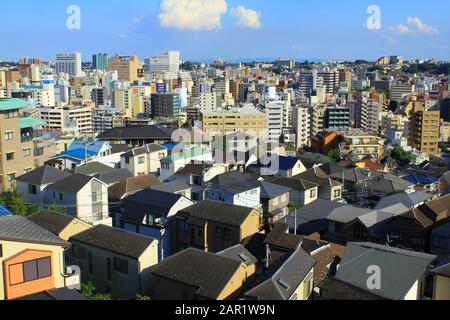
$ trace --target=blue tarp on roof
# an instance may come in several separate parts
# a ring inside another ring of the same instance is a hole
[[[87,150],[92,152],[99,153],[103,146],[104,146],[105,142],[101,141],[89,142],[86,144],[86,142],[82,141],[73,141],[68,149],[68,151],[70,151],[80,149],[85,149],[85,143],[87,148]]]
[[[433,184],[437,183],[439,180],[437,177],[429,176],[418,174],[412,174],[410,175],[403,178],[403,179],[409,182],[416,184],[426,185]]]
[[[13,214],[6,208],[0,205],[0,216],[9,216]]]
[[[179,146],[184,147],[184,145],[182,144],[161,144],[162,147],[166,148],[169,152],[173,150],[174,148],[175,150],[175,147]]]
[[[280,170],[284,170],[284,171],[288,170],[293,169],[299,160],[298,158],[288,157],[280,156],[279,159],[279,166]]]
[[[84,147],[83,149],[76,149],[67,151],[62,153],[61,155],[66,156],[77,159],[82,160],[84,160],[86,155],[85,152],[85,151]],[[87,157],[90,158],[95,157],[97,154],[97,152],[96,152],[88,150],[86,152],[87,153]]]

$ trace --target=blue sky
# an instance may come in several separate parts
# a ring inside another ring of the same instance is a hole
[[[110,0],[106,1],[80,0],[39,0],[22,0],[19,4],[13,1],[3,1],[1,8],[0,36],[2,40],[0,47],[0,60],[9,60],[21,57],[38,57],[51,60],[56,52],[82,51],[84,61],[89,61],[92,54],[98,52],[126,55],[137,54],[143,58],[170,49],[180,49],[183,58],[201,60],[220,58],[228,60],[247,58],[277,57],[303,59],[375,59],[383,55],[402,55],[407,58],[427,58],[450,59],[450,23],[445,13],[450,11],[450,2],[439,0],[418,1],[406,0],[318,0],[312,1],[294,0]],[[370,30],[364,26],[368,16],[366,9],[374,3],[381,8],[381,30]],[[67,6],[77,4],[81,10],[81,30],[66,29]],[[179,5],[191,1],[189,6]],[[195,10],[199,8],[209,8],[206,10]],[[160,15],[164,14],[164,22]]]

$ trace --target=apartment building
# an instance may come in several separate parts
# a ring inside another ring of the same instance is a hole
[[[0,99],[0,152],[1,156],[0,163],[0,191],[10,190],[16,187],[15,178],[31,171],[40,166],[54,154],[55,148],[54,140],[44,135],[42,128],[45,123],[38,119],[23,116],[23,109],[29,106],[26,101],[18,99]]]
[[[266,138],[267,124],[266,115],[254,108],[245,107],[243,108],[237,108],[228,110],[206,111],[202,111],[200,115],[204,132],[208,132],[210,137],[219,136],[225,136],[231,133],[240,132],[248,133],[261,139]]]
[[[422,103],[414,102],[413,101],[411,110],[409,111],[410,125],[410,138],[409,145],[417,149],[424,153],[431,155],[439,154],[440,119],[440,111],[426,109]]]
[[[120,56],[116,55],[109,60],[109,64],[107,68],[108,71],[117,71],[118,75],[118,81],[128,81],[133,82],[138,80],[139,78],[138,74],[138,70],[143,70],[144,63],[136,56]]]
[[[415,91],[415,85],[412,85],[408,83],[394,83],[396,84],[392,84],[390,94],[390,99],[395,101],[399,103],[402,101],[404,96],[413,94]]]
[[[350,130],[339,132],[343,140],[340,146],[341,152],[346,154],[352,151],[357,157],[361,159],[367,156],[374,156],[379,159],[383,156],[384,150],[383,146],[378,141],[378,136],[364,131],[359,129],[350,129]]]
[[[39,109],[41,120],[45,121],[46,123],[44,127],[46,131],[51,131],[62,132],[73,131],[81,133],[88,133],[93,131],[92,122],[92,109],[88,107],[83,107],[68,106],[64,107],[43,107]]]
[[[295,131],[296,135],[296,145],[297,149],[298,149],[304,146],[309,146],[310,142],[311,115],[307,107],[298,106],[293,108],[293,127]]]

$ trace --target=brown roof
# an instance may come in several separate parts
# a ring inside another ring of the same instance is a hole
[[[328,246],[320,249],[316,252],[312,254],[313,259],[317,262],[314,268],[314,285],[317,286],[324,280],[326,279],[330,271],[328,267],[334,260],[337,256],[335,252]]]
[[[203,172],[207,169],[211,167],[211,165],[204,163],[190,163],[176,172],[176,175],[187,176],[195,175],[199,176],[203,175]]]
[[[160,185],[161,183],[157,177],[153,174],[149,174],[144,176],[134,177],[126,179],[112,186],[108,189],[109,198],[118,200],[122,199],[124,195],[128,193],[142,190],[156,185]]]
[[[265,239],[264,243],[277,247],[286,249],[295,250],[300,246],[303,239],[303,237],[287,233],[289,229],[289,224],[278,223],[274,225],[272,230]]]
[[[424,228],[428,228],[437,223],[446,219],[450,217],[450,195],[446,195],[446,196],[426,202],[426,203],[402,215],[403,217],[417,220]]]

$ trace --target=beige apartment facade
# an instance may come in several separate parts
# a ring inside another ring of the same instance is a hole
[[[43,134],[42,126],[44,123],[40,120],[29,117],[23,117],[22,109],[28,107],[27,102],[19,99],[0,99],[0,191],[13,190],[16,186],[15,178],[29,172],[42,165],[54,152],[55,144],[51,139],[46,140]]]
[[[440,111],[428,110],[425,107],[422,103],[414,102],[410,111],[410,146],[411,146],[429,155],[434,155],[439,154],[440,121]]]
[[[265,114],[255,109],[244,108],[242,109],[235,109],[228,111],[207,111],[201,112],[202,123],[204,132],[207,132],[210,137],[217,136],[225,136],[237,132],[243,132],[250,135],[255,136],[260,139],[267,137],[267,120]]]
[[[118,81],[128,81],[133,82],[139,80],[138,71],[143,69],[144,63],[136,56],[132,56],[128,57],[116,55],[109,60],[108,71],[118,71]]]

